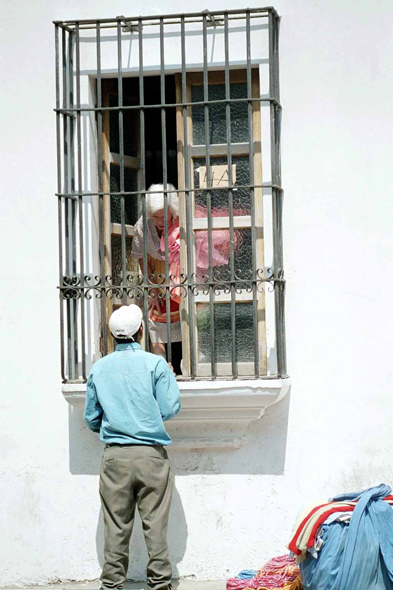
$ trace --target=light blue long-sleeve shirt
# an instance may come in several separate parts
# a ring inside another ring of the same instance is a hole
[[[180,411],[180,391],[174,375],[168,364],[159,356],[143,351],[139,343],[117,344],[115,352],[96,361],[88,377],[84,419],[91,431],[100,432],[100,440],[107,444],[126,444],[167,445],[171,443],[171,439],[167,433],[163,422],[172,418]]]

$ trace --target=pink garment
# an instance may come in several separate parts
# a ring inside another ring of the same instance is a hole
[[[179,221],[177,218],[168,231],[168,251],[169,271],[171,280],[175,283],[181,283],[180,270],[180,232]],[[212,267],[220,266],[229,264],[230,250],[230,233],[228,229],[214,229],[212,232]],[[206,271],[209,267],[209,239],[207,230],[199,230],[195,232],[195,250],[197,273]],[[229,209],[225,208],[214,208],[212,211],[212,217],[229,217]],[[207,208],[196,204],[195,209],[195,218],[207,217]],[[234,250],[238,249],[242,239],[240,230],[234,230]],[[171,298],[180,304],[180,297],[181,287],[176,287],[171,290]],[[161,253],[165,253],[165,235],[163,232],[160,242]],[[246,211],[238,210],[234,210],[234,215],[247,215]]]
[[[229,230],[212,230],[212,266],[226,265],[229,261],[229,254],[230,250],[229,246],[230,242],[230,235]],[[206,271],[209,267],[209,248],[208,231],[203,230],[195,232],[195,239],[196,261],[197,268]]]
[[[181,283],[180,270],[180,230],[178,218],[175,223],[168,229],[168,258],[170,279],[175,283]],[[180,286],[175,288],[171,289],[171,298],[180,304],[181,299],[180,296]],[[160,248],[163,253],[165,253],[165,233],[163,232],[160,242]]]
[[[227,229],[214,229],[212,232],[212,266],[228,265],[230,254],[230,231]],[[209,248],[208,231],[203,230],[195,232],[196,265],[198,270],[206,271],[209,267]],[[211,214],[212,218],[223,217],[229,217],[229,209],[224,207],[212,209]],[[200,218],[207,218],[207,209],[205,206],[195,205],[195,217]],[[234,234],[234,249],[238,248],[241,243],[241,232],[235,229]],[[233,216],[247,215],[247,211],[239,210],[233,210]]]

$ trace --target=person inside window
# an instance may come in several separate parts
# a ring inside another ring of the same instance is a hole
[[[154,184],[149,187],[146,195],[147,247],[147,268],[150,283],[156,284],[165,283],[165,248],[164,197],[162,184]],[[165,290],[158,287],[150,291],[148,300],[149,310],[149,332],[152,348],[152,352],[166,358],[167,336],[167,310]],[[179,199],[176,193],[167,193],[168,252],[169,274],[172,282],[179,283],[180,265]],[[175,373],[180,375],[181,349],[180,302],[180,289],[173,288],[170,292],[170,313],[172,353],[172,362]],[[132,256],[138,259],[143,274],[143,216],[141,216],[134,227],[134,235],[132,245]],[[175,190],[173,184],[167,184],[167,191]]]

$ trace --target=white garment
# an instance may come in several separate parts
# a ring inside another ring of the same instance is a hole
[[[167,343],[167,323],[154,322],[149,317],[149,332],[150,338],[153,343]],[[181,326],[180,321],[171,323],[171,342],[177,342],[181,341]]]
[[[157,260],[165,260],[165,255],[161,252],[160,245],[160,239],[156,227],[150,217],[147,221],[147,234],[146,238],[147,248],[147,253],[153,258]],[[143,218],[140,217],[134,227],[134,233],[132,243],[132,256],[139,259],[143,257]]]

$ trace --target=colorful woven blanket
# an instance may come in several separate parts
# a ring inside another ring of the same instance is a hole
[[[260,569],[255,577],[250,580],[238,579],[231,579],[227,581],[227,590],[241,590],[245,589],[258,590],[301,590],[302,586],[299,569],[295,562],[295,558],[291,558],[287,555],[274,558],[269,561]]]

